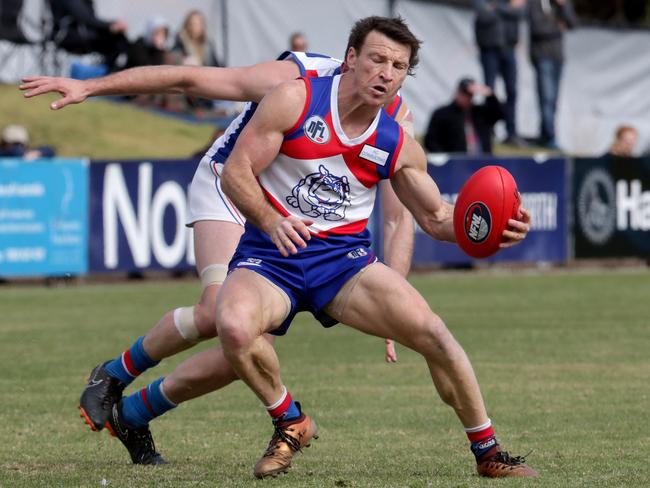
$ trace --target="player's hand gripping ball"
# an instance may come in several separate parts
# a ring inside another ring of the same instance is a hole
[[[508,220],[517,218],[520,202],[520,197],[514,177],[504,168],[499,166],[486,166],[474,173],[464,184],[458,196],[454,210],[454,230],[457,242],[463,251],[470,256],[476,258],[486,258],[496,253],[499,249],[499,243],[504,242],[503,231],[508,228]]]

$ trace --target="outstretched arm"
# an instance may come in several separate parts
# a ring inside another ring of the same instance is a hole
[[[24,97],[29,98],[48,93],[59,93],[62,98],[50,104],[53,110],[62,108],[70,104],[81,103],[88,97],[107,95],[129,95],[163,93],[183,93],[204,98],[240,101],[259,101],[278,84],[298,77],[300,73],[298,66],[292,61],[270,61],[251,66],[226,68],[173,66],[150,66],[133,68],[103,77],[85,80],[77,80],[60,77],[25,77],[19,88],[24,91]]]

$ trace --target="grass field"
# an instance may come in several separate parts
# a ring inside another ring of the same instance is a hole
[[[271,435],[270,423],[255,397],[241,383],[184,405],[151,424],[158,448],[172,464],[158,468],[132,466],[121,444],[104,433],[91,433],[77,415],[77,401],[87,375],[96,362],[116,355],[170,307],[191,303],[200,288],[192,281],[97,284],[47,288],[35,286],[2,286],[0,299],[0,487],[39,486],[101,487],[103,479],[112,487],[164,486],[461,487],[490,486],[581,487],[650,486],[648,411],[650,404],[650,328],[649,307],[650,275],[647,271],[582,271],[543,273],[443,273],[414,276],[412,280],[462,343],[472,359],[499,436],[511,453],[522,454],[534,449],[528,461],[543,474],[540,480],[486,480],[476,477],[466,439],[451,410],[442,404],[433,389],[421,358],[400,347],[398,365],[384,364],[382,342],[341,326],[325,331],[304,313],[293,325],[289,335],[277,342],[286,384],[320,425],[322,437],[296,459],[291,473],[275,480],[255,481],[250,472]],[[136,387],[170,371],[184,356],[167,361],[138,380]]]

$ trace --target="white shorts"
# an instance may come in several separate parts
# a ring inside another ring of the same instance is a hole
[[[244,226],[245,221],[244,217],[222,191],[219,177],[224,165],[213,160],[206,154],[199,163],[190,186],[189,193],[188,212],[186,226],[192,227],[196,221],[211,220],[231,222]]]

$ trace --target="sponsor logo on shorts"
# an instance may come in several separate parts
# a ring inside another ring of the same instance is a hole
[[[349,259],[356,259],[367,256],[368,252],[364,249],[362,248],[358,248],[347,253],[348,260]]]
[[[262,260],[257,258],[248,258],[244,261],[242,261],[237,264],[237,267],[244,266],[261,266]]]
[[[306,137],[317,144],[326,144],[330,139],[330,132],[328,127],[324,120],[319,115],[313,115],[307,119],[303,127]]]
[[[464,230],[467,237],[471,242],[480,243],[486,240],[490,232],[492,224],[491,217],[488,207],[483,202],[474,202],[468,206],[464,220]]]

